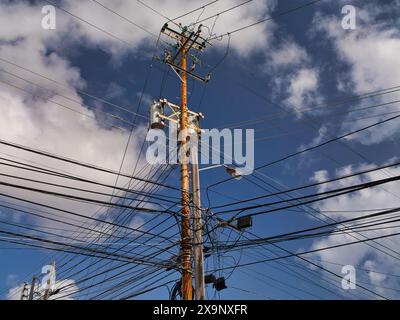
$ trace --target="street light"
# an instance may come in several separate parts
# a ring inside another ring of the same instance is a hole
[[[230,166],[223,164],[218,164],[220,165],[216,165],[203,168],[199,169],[199,172],[208,170],[220,167],[224,167],[227,173],[236,180],[238,180],[242,179],[243,175],[244,175],[240,168],[236,168],[232,166]]]
[[[237,180],[238,180],[242,179],[242,172],[241,174],[240,169],[228,166],[224,166],[227,173],[232,177]]]

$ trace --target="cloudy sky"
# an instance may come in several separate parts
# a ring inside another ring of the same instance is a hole
[[[211,80],[207,85],[189,80],[189,108],[204,113],[203,128],[255,128],[255,167],[260,166],[298,151],[400,114],[399,104],[400,68],[400,0],[322,1],[231,34],[229,32],[308,3],[304,0],[252,0],[225,13],[217,14],[244,2],[236,0],[221,0],[176,20],[186,26],[202,20],[204,36],[215,39],[200,57],[202,64],[195,69],[201,74],[211,73]],[[145,163],[142,146],[148,123],[148,107],[152,99],[165,98],[179,104],[179,78],[155,57],[162,55],[167,37],[157,41],[161,27],[166,21],[196,9],[208,1],[158,0],[139,1],[119,0],[56,0],[56,30],[42,29],[43,9],[50,2],[0,0],[0,139],[115,171],[149,178],[153,172]],[[226,172],[220,168],[202,172],[203,207],[210,207],[271,192],[333,178],[399,161],[400,120],[395,119],[336,142],[257,171],[240,181],[232,180],[213,189],[206,188],[226,178]],[[351,292],[339,289],[341,280],[304,261],[293,258],[217,273],[227,278],[228,288],[217,295],[208,287],[209,298],[288,299],[377,298],[359,287]],[[255,217],[251,233],[264,237],[319,225],[320,221],[343,220],[364,214],[361,210],[393,208],[399,206],[398,181],[314,204],[301,211],[278,211],[271,215]],[[388,298],[399,298],[399,237],[392,237],[370,244],[362,243],[304,256],[339,275],[343,264],[356,266],[358,283]],[[33,210],[32,205],[4,196],[10,195],[82,213],[76,223],[90,225],[84,216],[100,217],[112,222],[113,214],[100,206],[17,189],[1,185],[0,230],[7,230],[5,223],[24,223],[49,228],[58,226],[52,221],[29,217],[5,206],[26,206]],[[0,244],[0,282],[2,298],[19,296],[21,282],[26,281],[56,254],[49,251],[25,248],[5,242]],[[22,183],[9,175],[21,175],[21,170],[4,164],[5,158],[32,164],[111,185],[126,186],[128,179],[55,160],[1,144],[0,182]],[[232,254],[226,253],[210,258],[206,265],[209,270],[268,257],[272,253],[257,249]],[[287,243],[283,247],[294,252],[301,252],[353,241],[355,236],[341,234]],[[320,186],[311,191],[318,192],[400,175],[400,168],[394,167]],[[344,29],[342,7],[352,5],[356,11],[356,29]],[[367,237],[399,232],[396,228],[362,233]],[[146,298],[167,298],[166,288],[143,295]],[[131,228],[143,224],[147,216],[137,215],[128,221]],[[178,186],[179,169],[168,177],[167,184]],[[25,178],[38,179],[44,176],[31,172],[23,172]],[[74,277],[63,281],[75,289]],[[57,183],[60,178],[48,177],[46,181]],[[130,186],[138,191],[143,186],[138,183]],[[234,240],[225,230],[222,238]],[[110,192],[98,186],[94,190],[101,192]],[[146,208],[157,208],[156,204],[148,203]],[[24,186],[38,186],[25,180]]]

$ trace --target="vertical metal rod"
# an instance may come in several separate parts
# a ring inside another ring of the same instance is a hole
[[[183,300],[192,300],[192,274],[191,257],[192,249],[190,223],[190,202],[189,177],[187,147],[187,139],[188,135],[187,130],[188,125],[187,94],[187,76],[185,72],[187,68],[186,53],[186,49],[183,42],[182,55],[181,67],[183,71],[181,75],[182,79],[181,88],[181,105],[180,122],[181,146],[180,150],[181,158],[181,191],[182,195],[181,228],[181,253],[182,275],[182,296]]]

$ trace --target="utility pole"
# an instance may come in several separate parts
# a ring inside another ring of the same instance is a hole
[[[21,293],[20,300],[26,300],[24,299],[28,298],[28,283],[25,282],[23,285]]]
[[[192,300],[192,279],[191,256],[192,247],[191,244],[190,216],[190,201],[189,178],[187,146],[187,137],[188,139],[187,128],[188,121],[187,118],[187,81],[186,70],[187,66],[186,57],[186,49],[183,42],[182,44],[181,53],[182,53],[181,64],[181,101],[180,124],[180,132],[181,142],[180,146],[181,162],[181,195],[182,199],[181,206],[182,204],[181,217],[181,252],[182,274],[182,296],[183,300]]]
[[[50,296],[51,292],[51,285],[53,285],[52,282],[55,278],[54,274],[55,270],[55,262],[53,258],[51,264],[52,267],[50,271],[50,274],[47,280],[47,287],[44,294],[43,299],[44,300],[48,300]]]
[[[198,268],[199,264],[203,265],[202,258],[202,243],[201,234],[202,228],[198,226],[199,219],[195,217],[195,235],[197,243],[196,249],[201,246],[200,250],[192,249],[191,228],[190,191],[189,162],[188,145],[190,136],[188,133],[188,112],[191,116],[196,113],[188,110],[187,101],[187,76],[206,83],[210,80],[210,74],[203,78],[193,73],[197,59],[193,59],[193,64],[189,71],[187,68],[187,56],[193,57],[190,53],[191,49],[201,51],[205,48],[207,41],[200,36],[201,32],[201,24],[196,31],[191,31],[186,27],[181,27],[180,33],[170,28],[165,24],[162,29],[161,32],[178,42],[178,50],[173,56],[168,52],[164,52],[164,57],[163,62],[171,67],[181,81],[181,104],[179,111],[171,104],[165,101],[163,103],[174,109],[175,115],[179,115],[177,122],[179,123],[181,180],[181,251],[180,249],[182,275],[181,284],[182,300],[192,300],[193,296],[192,279],[192,250],[194,251],[196,292],[203,290],[202,294],[196,294],[196,299],[204,299],[204,279],[203,270]],[[154,111],[161,110],[156,112],[153,125],[157,128],[163,127],[162,119],[173,121],[172,117],[166,117],[163,113],[164,108],[157,109],[161,105],[156,103]],[[200,204],[199,192],[196,191],[197,195],[192,197],[196,203],[194,211],[194,215],[201,218]],[[199,190],[198,167],[196,167],[197,176],[195,184],[191,186],[195,194],[195,190]],[[180,66],[174,63],[181,54],[181,59]],[[196,260],[201,257],[201,263]],[[201,113],[195,115],[202,117]],[[201,275],[196,273],[201,272]],[[200,282],[198,281],[201,276]]]
[[[36,278],[37,277],[33,276],[29,295],[29,300],[33,300],[34,296],[35,288]]]
[[[204,300],[205,296],[204,288],[205,286],[204,276],[203,259],[204,261],[203,252],[203,228],[202,215],[200,195],[200,182],[198,162],[198,149],[191,151],[192,165],[191,164],[192,172],[192,182],[193,204],[193,219],[194,241],[193,257],[194,263],[195,296],[197,300]],[[200,128],[198,126],[196,131],[200,132]]]

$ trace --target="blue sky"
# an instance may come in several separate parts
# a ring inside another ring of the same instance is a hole
[[[216,41],[200,56],[204,66],[195,71],[204,72],[213,68],[211,81],[206,85],[189,80],[189,108],[204,113],[203,128],[218,128],[235,127],[255,129],[255,167],[259,166],[300,150],[395,115],[399,111],[397,103],[351,113],[347,111],[398,100],[399,92],[394,92],[355,101],[334,103],[338,100],[400,85],[400,67],[399,0],[325,1],[234,34],[228,48],[228,37]],[[4,84],[0,84],[1,108],[5,116],[1,124],[0,138],[83,161],[118,170],[129,133],[127,124],[111,120],[122,129],[112,128],[103,111],[110,112],[132,122],[133,115],[84,95],[79,91],[85,91],[147,117],[150,100],[162,97],[179,104],[179,80],[171,71],[163,83],[167,66],[153,60],[150,76],[145,86],[156,39],[90,1],[66,1],[57,2],[63,8],[123,39],[129,46],[56,9],[57,30],[43,30],[40,25],[42,1],[1,1],[0,57],[63,83],[63,88],[1,60],[0,79],[94,116],[88,119]],[[230,202],[229,198],[245,199],[271,192],[271,187],[286,189],[392,162],[398,158],[400,123],[394,121],[261,170],[239,181],[234,180],[221,184],[209,193],[211,207]],[[208,298],[235,299],[292,299],[377,298],[359,288],[351,292],[340,290],[341,280],[303,261],[293,258],[258,265],[217,273],[227,279],[228,288],[217,295],[212,287],[207,288]],[[398,298],[399,279],[388,274],[399,274],[397,260],[364,244],[307,255],[306,258],[321,260],[318,264],[339,274],[342,265],[354,265],[357,269],[357,281],[388,298]],[[6,298],[9,291],[25,281],[56,253],[43,250],[27,249],[3,242],[0,246],[0,282],[2,298]],[[270,14],[282,12],[308,2],[304,0],[254,1],[204,23],[219,35],[259,20]],[[395,207],[399,201],[396,194],[396,183],[391,183],[383,190],[379,188],[311,205],[314,210],[354,210]],[[321,224],[305,212],[280,211],[270,215],[254,217],[252,233],[263,237],[297,230]],[[134,1],[101,1],[106,5],[157,35],[165,20],[154,12]],[[271,249],[281,256],[283,251],[267,246],[261,249],[215,255],[206,261],[207,269],[258,260]],[[52,167],[112,183],[113,177],[99,175],[95,172],[59,164],[2,146],[0,152]],[[301,240],[281,244],[287,251],[300,252],[349,241],[349,236],[328,236],[322,239]],[[200,1],[151,1],[145,3],[171,18],[198,7]],[[221,168],[201,172],[203,208],[207,208],[206,187],[227,178],[225,171]],[[79,204],[16,191],[28,199],[44,200],[71,210],[95,212],[96,206]],[[143,129],[133,131],[133,136],[123,170],[131,173],[143,136]],[[383,178],[385,174],[396,175],[400,169],[392,169],[332,184],[331,188]],[[355,30],[343,30],[341,9],[345,5],[353,5],[356,10],[357,25]],[[49,92],[44,92],[8,74],[13,73],[80,101],[79,106]],[[41,224],[39,220],[2,208],[2,220]],[[236,1],[222,0],[202,12],[201,19],[240,3]],[[167,289],[164,287],[139,297],[144,299],[167,298]],[[378,242],[395,249],[399,238],[394,237]],[[189,24],[198,18],[201,10],[182,19],[182,24]],[[167,182],[178,186],[179,170],[175,170]],[[331,218],[339,220],[349,218],[348,214],[330,213]],[[218,230],[217,237],[228,240],[229,230]],[[137,118],[143,128],[147,125],[145,119]],[[367,273],[361,269],[377,270],[382,273]],[[164,281],[178,278],[177,272]],[[162,189],[161,194],[173,195]],[[315,188],[309,192],[324,190]],[[138,215],[137,220],[146,218]]]

